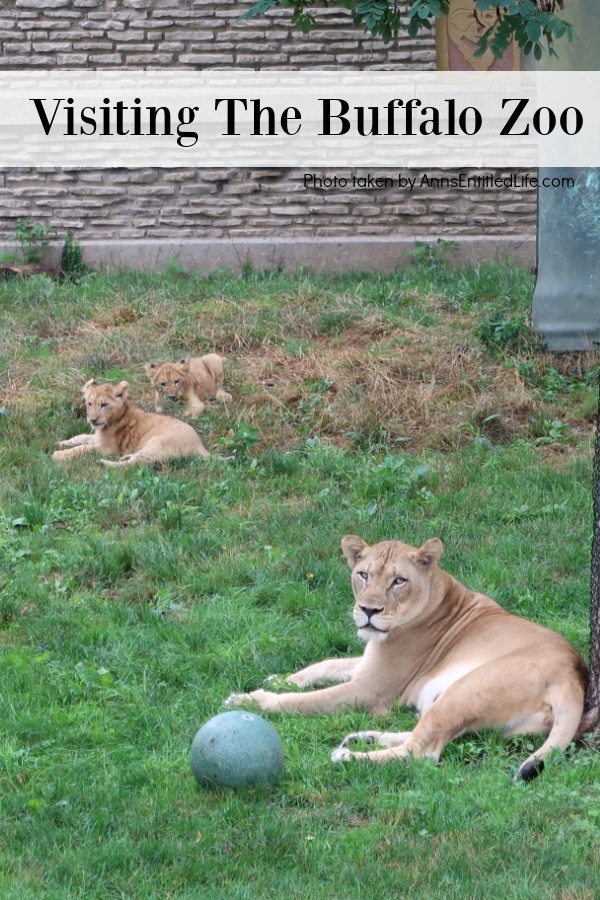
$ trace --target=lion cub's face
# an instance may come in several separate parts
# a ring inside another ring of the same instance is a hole
[[[83,393],[86,408],[87,420],[94,430],[98,430],[108,426],[114,421],[118,420],[122,414],[127,394],[128,383],[124,381],[116,386],[108,384],[99,384],[93,379],[84,384]]]
[[[176,363],[171,363],[167,362],[160,365],[150,363],[145,365],[145,371],[157,390],[167,396],[172,400],[178,400],[184,395],[187,389],[189,370],[189,358]]]
[[[346,536],[342,542],[342,549],[352,569],[352,585],[355,601],[353,616],[361,639],[383,642],[394,629],[405,625],[417,617],[426,607],[429,600],[432,575],[442,551],[442,543],[437,539],[428,540],[421,548],[417,549],[398,541],[385,541],[370,547],[357,536]]]

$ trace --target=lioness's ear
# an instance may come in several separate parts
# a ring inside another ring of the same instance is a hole
[[[366,542],[357,536],[353,535],[347,535],[342,540],[341,544],[342,550],[351,568],[354,568],[358,561],[364,557],[370,548]]]
[[[416,563],[425,568],[429,567],[434,561],[437,561],[441,558],[443,550],[443,545],[440,539],[434,538],[426,541],[415,553],[413,557]]]
[[[125,399],[127,395],[128,386],[129,386],[127,381],[121,381],[114,389],[114,397],[119,398]]]

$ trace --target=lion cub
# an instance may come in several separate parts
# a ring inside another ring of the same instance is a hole
[[[545,759],[554,748],[563,749],[587,729],[584,705],[587,668],[578,652],[565,638],[546,628],[505,611],[493,599],[467,588],[438,565],[443,543],[435,537],[418,549],[400,541],[385,541],[371,546],[354,535],[344,537],[341,547],[352,570],[353,614],[359,637],[367,643],[362,657],[323,660],[289,676],[287,682],[302,688],[335,683],[314,691],[277,693],[261,689],[245,694],[232,694],[225,705],[254,702],[261,710],[334,713],[346,706],[363,707],[378,715],[387,715],[395,702],[414,708],[420,718],[412,731],[403,733],[366,731],[348,735],[332,756],[334,763],[360,757],[377,763],[423,757],[438,760],[447,742],[464,733],[495,727],[506,735],[541,734],[546,740],[520,765],[516,778],[529,781],[543,769]],[[379,748],[362,753],[349,749],[359,739]]]
[[[187,400],[186,413],[195,417],[201,415],[205,408],[204,400],[214,397],[228,403],[232,399],[230,394],[223,390],[224,374],[224,358],[216,354],[208,354],[201,357],[188,357],[177,363],[166,362],[160,365],[152,363],[146,364],[144,368],[155,389],[155,411],[162,412],[161,394],[165,394],[170,400],[179,400],[184,395]]]
[[[109,384],[100,385],[93,379],[84,384],[83,391],[87,413],[87,419],[93,430],[93,434],[81,434],[59,443],[60,450],[53,452],[53,459],[61,461],[95,450],[117,454],[121,457],[117,462],[101,459],[102,464],[112,466],[129,465],[138,463],[151,464],[175,457],[198,455],[205,459],[209,454],[195,430],[188,424],[173,417],[148,413],[135,406],[127,397],[128,383],[123,381],[115,387]]]

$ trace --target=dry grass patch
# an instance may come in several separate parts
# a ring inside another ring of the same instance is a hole
[[[390,339],[387,330],[381,340],[371,335],[367,342],[362,331],[353,329],[336,339],[320,339],[318,348],[292,357],[279,347],[263,346],[259,352],[237,357],[235,380],[252,386],[250,403],[238,393],[235,411],[244,421],[262,429],[264,443],[276,443],[275,432],[281,437],[281,424],[291,424],[308,436],[318,434],[347,442],[385,431],[390,439],[406,438],[414,449],[430,446],[449,449],[468,443],[479,430],[495,441],[511,440],[541,408],[539,396],[527,387],[517,370],[486,362],[475,348],[462,344],[453,334],[402,330]],[[272,426],[266,432],[262,412],[266,406],[272,407]]]
[[[81,415],[80,388],[91,377],[110,381],[129,380],[134,401],[151,410],[153,392],[142,367],[146,361],[159,362],[214,351],[226,356],[226,386],[233,396],[232,404],[210,403],[208,413],[197,425],[213,449],[239,424],[260,431],[260,448],[289,449],[317,435],[338,446],[454,450],[480,438],[496,443],[508,442],[521,435],[550,444],[564,444],[559,423],[568,421],[571,436],[586,435],[596,412],[588,382],[596,354],[550,355],[527,343],[528,328],[522,342],[510,351],[484,342],[478,330],[488,321],[488,341],[503,333],[504,321],[486,306],[462,305],[450,295],[401,288],[391,281],[357,279],[349,292],[347,285],[321,290],[301,277],[288,279],[284,290],[257,276],[253,283],[230,279],[192,283],[153,282],[138,290],[137,283],[99,281],[69,298],[57,286],[39,285],[38,307],[25,296],[12,306],[0,350],[9,364],[0,375],[1,404],[32,412],[44,409]],[[165,410],[181,416],[181,406]],[[584,388],[572,393],[578,379]]]

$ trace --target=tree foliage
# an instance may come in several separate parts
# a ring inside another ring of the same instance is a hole
[[[431,29],[437,19],[448,13],[451,0],[258,0],[241,18],[251,18],[277,8],[288,8],[292,10],[291,22],[307,35],[317,23],[318,8],[344,7],[353,13],[353,24],[388,42],[402,32],[414,37],[422,29]],[[533,53],[536,59],[540,59],[545,47],[551,55],[556,54],[555,41],[565,35],[572,39],[572,26],[558,15],[564,8],[564,0],[506,0],[500,5],[494,0],[472,0],[474,17],[491,10],[495,12],[495,20],[482,31],[476,55],[482,55],[488,48],[496,57],[500,58],[513,37],[526,54]]]

